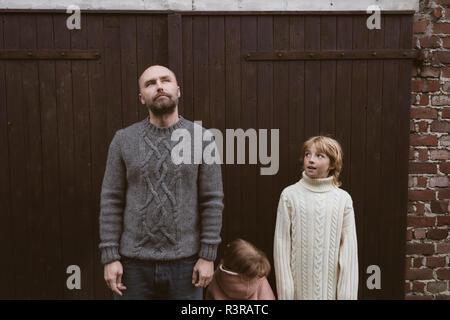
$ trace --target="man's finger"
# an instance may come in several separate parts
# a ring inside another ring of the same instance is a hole
[[[198,278],[198,271],[194,268],[192,276],[192,284],[197,284]]]
[[[117,285],[115,281],[116,280],[111,280],[110,282],[109,280],[109,285],[112,291],[116,293],[121,296],[122,296],[122,294],[120,290],[118,290]]]

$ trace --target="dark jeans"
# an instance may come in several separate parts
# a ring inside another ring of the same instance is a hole
[[[122,259],[123,270],[122,283],[128,288],[125,290],[121,290],[123,297],[114,293],[114,300],[182,300],[203,300],[203,288],[198,288],[192,285],[192,275],[194,266],[198,258],[196,257],[191,257],[178,260],[161,262],[126,259]]]

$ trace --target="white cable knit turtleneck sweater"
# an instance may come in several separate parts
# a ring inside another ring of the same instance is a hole
[[[356,299],[358,287],[358,262],[356,230],[352,199],[348,193],[333,184],[333,177],[312,179],[303,172],[301,180],[282,191],[278,207],[274,243],[274,259],[277,291],[279,300],[306,299],[310,300],[321,299]]]

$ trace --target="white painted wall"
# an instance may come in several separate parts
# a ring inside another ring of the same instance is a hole
[[[0,0],[0,9],[65,9],[70,5],[77,5],[83,10],[168,10],[191,11],[303,11],[312,11],[325,10],[330,11],[339,10],[344,11],[361,10],[365,11],[371,5],[377,5],[383,10],[413,10],[418,11],[419,5],[419,0],[125,0],[57,0]]]

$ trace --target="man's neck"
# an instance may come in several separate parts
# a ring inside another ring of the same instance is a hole
[[[161,115],[156,115],[149,111],[150,119],[151,120],[149,120],[151,124],[157,127],[169,127],[173,125],[179,121],[178,109],[173,112],[174,113]]]

